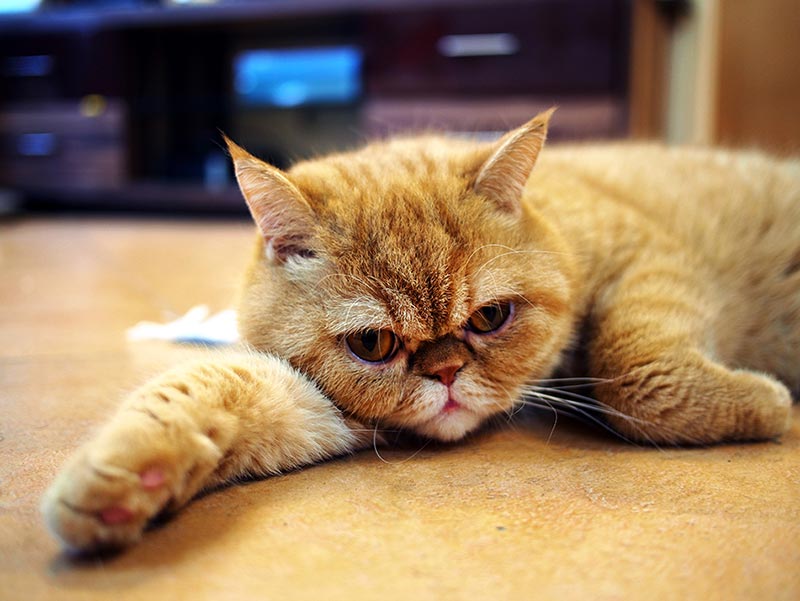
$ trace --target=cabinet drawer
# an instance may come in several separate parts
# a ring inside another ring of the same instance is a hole
[[[89,117],[78,102],[59,102],[30,107],[7,107],[0,115],[0,183],[22,189],[77,188],[96,186],[111,187],[119,185],[124,180],[126,159],[125,154],[124,111],[120,103],[114,102],[106,104],[102,111]]]
[[[623,0],[544,0],[519,4],[498,3],[492,6],[479,6],[386,16],[374,15],[365,21],[365,34],[369,48],[366,78],[368,91],[377,95],[472,93],[480,94],[601,93],[617,93],[624,90],[627,71],[627,46],[630,5]]]

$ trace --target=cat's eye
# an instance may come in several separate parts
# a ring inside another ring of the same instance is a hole
[[[398,350],[400,345],[397,337],[391,330],[384,329],[380,330],[366,330],[349,335],[344,339],[349,349],[355,356],[364,361],[372,363],[386,362],[392,358]]]
[[[511,302],[498,302],[500,303],[489,304],[482,307],[473,313],[468,320],[467,327],[470,331],[480,334],[484,334],[496,331],[505,324],[513,312],[513,306]]]

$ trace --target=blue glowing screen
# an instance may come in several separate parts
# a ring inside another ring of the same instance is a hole
[[[313,104],[340,104],[352,102],[359,97],[361,90],[360,76],[362,57],[360,49],[350,46],[319,48],[253,50],[243,52],[236,57],[234,64],[235,87],[237,98],[244,105],[261,106],[292,107]]]
[[[0,0],[0,13],[5,13],[26,12],[35,10],[40,4],[41,0]]]

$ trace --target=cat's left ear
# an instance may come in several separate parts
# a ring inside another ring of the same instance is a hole
[[[517,215],[521,210],[521,201],[523,190],[545,141],[549,122],[556,108],[552,108],[539,114],[527,123],[503,136],[495,145],[492,154],[482,165],[474,185],[475,192],[492,200],[503,210]]]
[[[233,160],[237,181],[253,218],[260,230],[267,246],[267,256],[283,261],[292,256],[308,256],[310,252],[308,245],[315,227],[314,214],[308,202],[303,195],[281,170],[258,159],[224,136],[231,156]]]

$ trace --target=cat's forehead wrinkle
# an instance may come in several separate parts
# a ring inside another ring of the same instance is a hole
[[[383,300],[370,295],[337,294],[331,293],[325,301],[326,329],[332,336],[340,336],[367,330],[391,329],[402,338],[413,343],[436,337],[424,318],[424,313],[405,296],[393,290],[390,294],[382,294]]]
[[[444,257],[433,257],[431,264],[396,266],[391,272],[387,271],[380,295],[392,319],[404,336],[421,340],[437,338],[450,332],[464,321],[467,309],[468,287],[462,270]]]
[[[385,306],[376,298],[366,295],[359,295],[355,296],[335,296],[328,299],[325,304],[326,326],[331,335],[339,336],[371,329],[393,329],[393,322]]]
[[[453,262],[446,249],[430,250],[409,254],[390,244],[385,246],[377,245],[369,252],[347,252],[336,259],[336,273],[325,280],[327,313],[331,324],[339,332],[389,327],[405,339],[424,340],[437,337],[449,331],[464,320],[468,287],[462,268]]]
[[[291,172],[299,187],[310,199],[319,221],[318,236],[326,257],[330,257],[335,272],[343,274],[359,293],[375,298],[383,306],[394,329],[405,337],[423,340],[438,337],[461,325],[467,316],[469,287],[466,281],[465,269],[470,251],[477,247],[480,237],[475,226],[483,217],[483,206],[469,196],[472,184],[462,160],[450,142],[433,137],[392,141],[372,145],[361,151],[341,154],[297,165]],[[367,310],[360,325],[372,328],[387,321],[371,317]],[[354,318],[339,317],[340,329],[355,326]],[[348,311],[346,301],[333,312]],[[349,310],[352,315],[360,304],[356,303]]]

